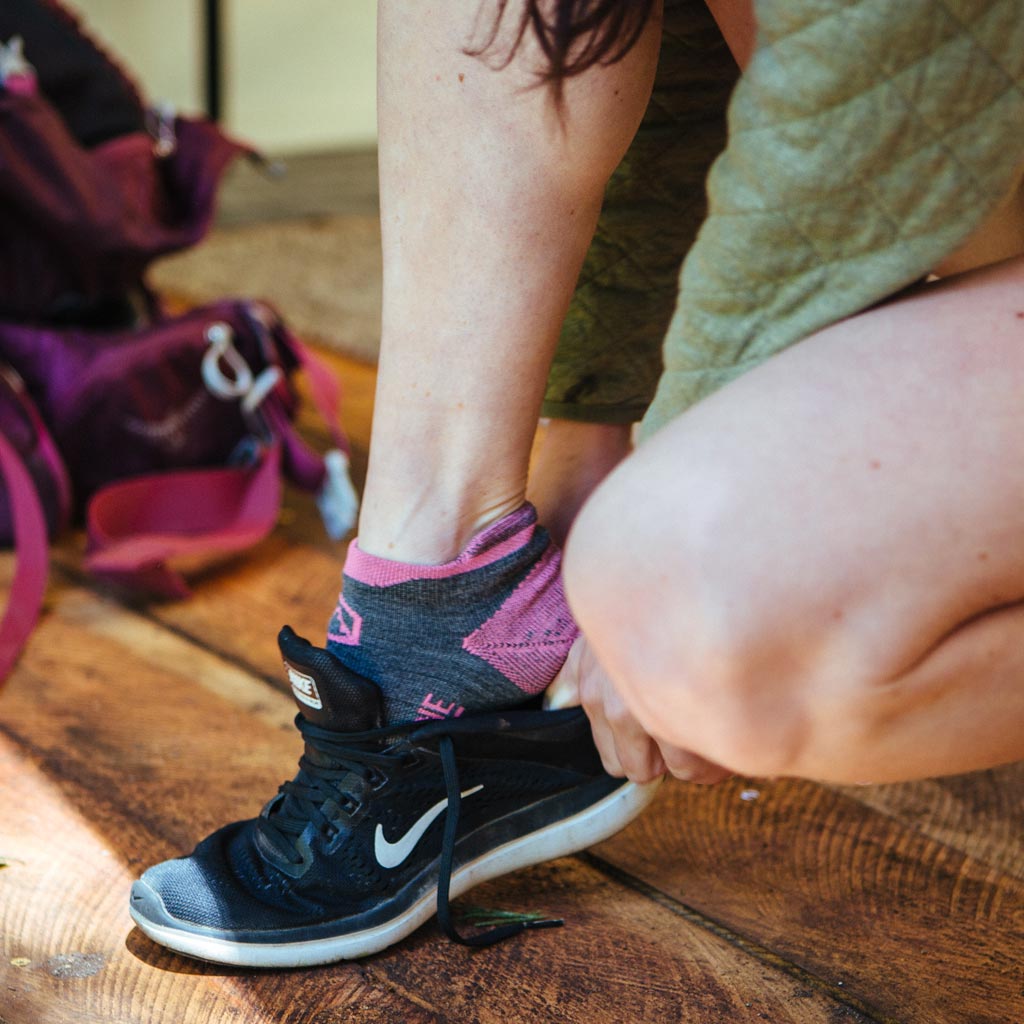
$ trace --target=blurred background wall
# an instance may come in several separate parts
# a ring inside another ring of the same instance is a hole
[[[184,113],[208,112],[208,45],[211,12],[217,14],[221,122],[228,131],[273,157],[286,157],[287,174],[269,176],[243,160],[231,167],[220,190],[216,225],[201,245],[156,262],[149,272],[149,284],[177,304],[197,305],[228,295],[261,297],[273,303],[305,339],[366,362],[375,361],[379,339],[381,263],[377,182],[375,110],[376,0],[62,0],[81,15],[89,31],[123,61],[151,101],[167,100]]]
[[[269,152],[286,154],[343,149],[364,149],[375,145],[375,50],[376,0],[218,0],[221,42],[222,121],[227,128]],[[83,16],[92,32],[116,52],[141,81],[148,98],[169,100],[183,111],[204,111],[208,0],[69,0],[69,5]]]

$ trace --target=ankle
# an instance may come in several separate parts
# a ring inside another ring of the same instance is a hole
[[[455,560],[486,529],[523,507],[525,500],[521,491],[484,505],[469,506],[466,502],[448,502],[435,493],[427,502],[416,502],[404,507],[390,507],[373,501],[364,503],[358,531],[358,548],[363,554],[414,565],[441,565]]]
[[[386,719],[393,722],[513,707],[543,691],[558,672],[578,632],[564,597],[560,572],[560,553],[537,523],[534,507],[525,503],[475,534],[456,556],[441,563],[401,562],[366,551],[361,537],[350,546],[343,573],[343,589],[328,629],[328,648],[346,667],[378,684],[384,694]]]

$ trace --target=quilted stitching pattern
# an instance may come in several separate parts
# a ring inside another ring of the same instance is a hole
[[[562,334],[546,393],[544,414],[600,422],[630,422],[640,419],[650,402],[662,368],[661,347],[676,301],[680,265],[705,215],[705,179],[711,163],[725,145],[724,113],[738,73],[703,0],[671,0],[666,4],[663,40],[653,95],[639,132],[607,188],[603,211]]]
[[[709,214],[682,270],[679,300],[665,345],[666,369],[643,430],[648,433],[733,377],[814,331],[865,308],[920,278],[964,241],[1005,196],[1024,157],[1024,2],[1009,0],[759,0],[759,47],[730,104],[730,139],[709,176]]]

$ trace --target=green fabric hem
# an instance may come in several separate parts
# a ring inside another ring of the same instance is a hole
[[[645,416],[647,405],[592,405],[545,401],[542,406],[541,416],[548,418],[606,425],[620,425],[636,423]]]
[[[696,370],[666,372],[661,379],[655,399],[640,426],[638,441],[642,443],[659,429],[676,418],[698,402],[747,372],[763,364],[771,356],[766,356],[723,367],[708,367]]]
[[[984,0],[958,5],[935,0],[896,5],[886,0],[756,0],[759,46],[733,95],[729,111],[730,137],[709,175],[709,213],[683,265],[678,305],[665,340],[665,371],[641,430],[642,439],[702,398],[765,359],[841,319],[864,310],[915,281],[962,244],[1007,195],[1019,171],[1024,152],[1018,129],[1024,111],[1024,26],[1018,0]]]

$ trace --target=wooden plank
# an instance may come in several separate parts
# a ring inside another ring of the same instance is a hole
[[[161,950],[132,929],[126,902],[129,883],[149,862],[187,850],[200,834],[239,815],[254,812],[298,758],[289,702],[259,682],[133,614],[76,588],[55,588],[52,607],[0,703],[0,849],[12,862],[0,875],[0,1017],[8,1024],[36,1024],[47,1021],[148,1022],[301,1021],[429,1022],[441,1019],[432,1010],[366,978],[357,965],[331,971],[250,972],[199,964]]]
[[[5,813],[0,821],[0,848],[12,861],[0,874],[0,1018],[7,1024],[135,1024],[247,1021],[270,1024],[284,1021],[426,1022],[438,1021],[438,1016],[351,968],[327,976],[314,971],[268,972],[235,971],[183,960],[153,945],[130,926],[126,908],[127,890],[137,870],[120,855],[109,828],[80,811],[65,779],[54,780],[5,737],[0,737],[0,789]]]
[[[871,1021],[850,1004],[809,977],[777,963],[751,957],[719,935],[615,882],[577,858],[567,858],[483,885],[461,901],[465,905],[510,908],[538,907],[567,921],[567,928],[513,940],[483,953],[445,944],[432,927],[409,954],[376,958],[369,966],[371,978],[387,977],[402,994],[428,996],[433,1005],[444,1005],[451,1021],[525,1022],[544,1021],[614,1022],[637,1021],[720,1024],[724,1021]]]
[[[1024,881],[1024,830],[1020,827],[1024,817],[1024,761],[988,771],[912,783],[857,787],[835,787],[838,792],[897,820],[907,827],[963,852],[979,863],[983,863]]]
[[[678,784],[665,785],[651,810],[627,832],[596,848],[597,857],[848,993],[882,1019],[983,1024],[1024,1020],[1024,970],[1018,952],[1024,939],[1024,886],[1020,880],[829,788],[793,781],[754,783],[732,780],[712,789]]]
[[[568,929],[536,933],[481,953],[448,943],[431,923],[398,947],[369,960],[310,971],[257,973],[197,964],[158,949],[130,926],[125,904],[129,879],[148,863],[181,852],[211,828],[254,811],[291,770],[299,752],[288,699],[232,665],[138,615],[77,587],[58,587],[49,613],[0,703],[0,850],[13,860],[0,874],[0,1017],[8,1024],[37,1024],[48,1021],[114,1022],[333,1021],[585,1021],[764,1020],[809,1024],[859,1019],[842,1001],[777,967],[749,956],[723,938],[571,857],[487,884],[466,899],[478,905],[533,908],[567,916]]]

